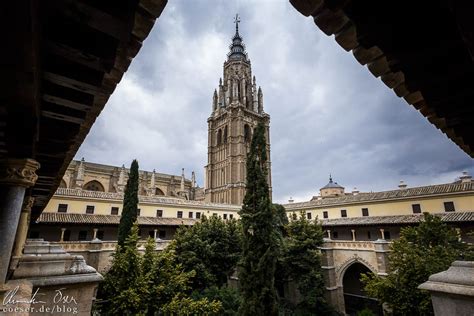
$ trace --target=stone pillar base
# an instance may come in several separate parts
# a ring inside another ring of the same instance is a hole
[[[20,259],[11,281],[7,283],[8,289],[2,290],[2,303],[7,295],[7,304],[0,306],[4,308],[8,307],[5,314],[6,315],[90,315],[98,284],[103,278],[95,269],[87,265],[82,256],[74,256],[67,253],[59,245],[53,245],[40,239],[30,239],[25,243],[24,254]],[[20,305],[15,300],[29,301],[29,311],[21,313],[10,313],[9,307],[15,308]],[[16,289],[17,284],[22,285],[17,289],[22,289],[22,291],[11,292],[11,288]],[[28,297],[27,284],[31,284],[31,290]],[[1,315],[4,310],[0,310]]]
[[[430,276],[428,281],[420,285],[419,289],[430,291],[434,310],[436,316],[469,316],[473,315],[474,307],[474,261],[454,261],[448,270]]]

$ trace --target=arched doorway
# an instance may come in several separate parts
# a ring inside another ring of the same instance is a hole
[[[360,310],[369,309],[376,315],[383,315],[382,309],[378,301],[372,298],[368,297],[364,290],[364,286],[360,280],[362,274],[371,273],[370,269],[360,262],[354,262],[345,270],[343,278],[343,292],[344,296],[345,310],[348,315],[356,315]]]

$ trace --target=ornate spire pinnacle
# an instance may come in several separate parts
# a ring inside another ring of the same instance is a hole
[[[236,24],[236,32],[233,38],[232,39],[232,43],[229,47],[230,51],[227,56],[228,56],[228,60],[237,60],[242,59],[246,61],[247,61],[247,54],[245,51],[245,46],[242,42],[242,38],[239,34],[238,29],[238,25],[240,22],[240,18],[237,13],[234,19],[234,23]]]

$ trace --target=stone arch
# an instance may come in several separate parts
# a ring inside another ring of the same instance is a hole
[[[376,274],[376,270],[366,261],[359,257],[355,256],[352,260],[346,261],[343,267],[341,268],[339,276],[338,285],[342,290],[344,305],[344,310],[346,314],[353,315],[357,314],[357,312],[367,308],[371,310],[376,315],[382,315],[382,311],[380,303],[376,300],[367,296],[363,288],[363,284],[360,280],[361,274],[371,272]]]
[[[67,188],[67,184],[65,180],[63,179],[61,179],[59,186],[59,188]]]
[[[337,285],[340,287],[344,286],[343,285],[343,277],[348,268],[355,263],[359,263],[367,267],[367,269],[371,272],[375,274],[377,274],[377,269],[367,261],[356,254],[355,254],[342,263],[339,267],[336,272],[337,276]]]
[[[159,188],[155,188],[155,195],[159,196],[163,196],[165,195],[163,191]]]
[[[92,180],[92,181],[87,182],[83,187],[84,190],[93,191],[105,192],[105,188],[104,187],[100,182],[96,180]]]

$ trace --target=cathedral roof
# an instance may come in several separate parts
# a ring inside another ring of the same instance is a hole
[[[238,24],[240,20],[237,14],[235,20],[236,28],[236,32],[233,38],[232,39],[232,43],[229,47],[231,51],[226,55],[228,56],[228,60],[243,60],[248,61],[247,54],[245,51],[245,45],[243,44],[243,40],[239,33],[238,28]]]

